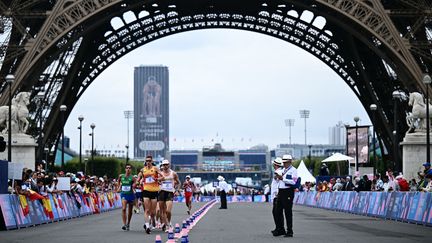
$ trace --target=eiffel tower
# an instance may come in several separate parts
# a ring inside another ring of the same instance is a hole
[[[389,152],[383,156],[393,160],[400,158],[400,150],[391,150],[403,137],[392,131],[407,131],[405,118],[408,108],[404,99],[410,91],[426,92],[426,86],[422,81],[424,73],[430,72],[432,67],[431,42],[431,0],[254,0],[243,1],[221,0],[1,0],[0,6],[0,104],[7,105],[9,84],[4,81],[7,74],[13,74],[16,78],[10,87],[13,94],[23,91],[31,91],[32,103],[30,109],[32,124],[31,131],[37,138],[40,133],[38,154],[43,153],[43,148],[55,146],[61,131],[60,105],[67,105],[66,117],[93,80],[118,59],[141,46],[163,37],[186,31],[215,28],[226,28],[252,31],[275,37],[293,44],[310,53],[327,65],[342,78],[358,98],[370,116],[375,114],[368,108],[373,104],[378,105],[373,124],[380,140],[380,146]],[[402,95],[396,99],[391,95],[398,90]],[[394,109],[396,101],[400,109]]]

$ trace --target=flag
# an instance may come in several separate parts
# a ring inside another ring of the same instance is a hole
[[[29,192],[30,192],[28,196],[31,201],[46,199],[43,196],[36,192],[32,190],[29,190]]]
[[[44,208],[44,211],[47,217],[51,218],[49,219],[54,219],[54,215],[53,215],[51,203],[49,199],[50,198],[46,198],[42,199],[42,204]]]
[[[59,196],[61,195],[57,195],[58,204],[61,209],[64,209],[64,205],[61,197]]]
[[[29,207],[26,196],[22,195],[19,195],[20,206],[21,206],[23,214],[26,217],[29,213]]]

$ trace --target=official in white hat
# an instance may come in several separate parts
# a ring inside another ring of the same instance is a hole
[[[292,210],[294,195],[294,190],[298,179],[296,167],[295,169],[292,164],[293,157],[288,154],[282,156],[283,168],[279,172],[275,177],[279,180],[278,189],[276,212],[276,230],[272,232],[274,236],[278,236],[283,235],[286,237],[293,237],[292,222]],[[283,216],[285,212],[286,225],[287,228],[285,232],[284,225],[284,220]]]
[[[275,229],[271,231],[273,234],[279,231],[285,230],[282,228],[283,229],[278,229],[278,223],[277,218],[278,220],[277,213],[277,198],[279,185],[280,181],[277,177],[278,175],[281,176],[283,171],[281,169],[283,166],[282,158],[278,157],[277,158],[273,160],[272,164],[273,164],[274,173],[271,185],[270,192],[271,199],[273,203],[273,207],[272,212],[273,217],[276,227]]]
[[[221,206],[218,208],[221,209],[227,209],[227,199],[226,197],[229,190],[229,189],[228,185],[223,176],[219,175],[217,178],[218,181],[219,179],[218,188],[220,194],[220,198]]]

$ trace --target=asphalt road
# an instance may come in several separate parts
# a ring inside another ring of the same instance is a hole
[[[271,204],[265,203],[230,203],[227,210],[218,210],[219,205],[215,204],[208,212],[195,226],[189,233],[190,243],[214,243],[223,242],[248,243],[279,242],[285,241],[307,243],[305,242],[381,242],[429,242],[432,237],[432,227],[423,226],[337,212],[294,205],[294,238],[274,237],[270,234],[270,230],[275,228],[271,214]],[[49,224],[17,230],[0,232],[0,242],[24,242],[28,243],[47,242],[59,242],[63,243],[70,242],[116,242],[120,243],[133,242],[140,242],[151,243],[155,241],[155,235],[160,233],[165,243],[168,234],[157,231],[148,236],[142,228],[143,220],[143,214],[135,214],[132,220],[130,232],[121,231],[121,210],[115,211]],[[174,203],[173,223],[181,223],[187,216],[184,204]],[[195,210],[204,204],[194,204]]]

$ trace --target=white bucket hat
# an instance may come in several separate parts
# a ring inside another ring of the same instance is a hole
[[[283,162],[281,158],[279,157],[277,157],[272,163],[275,165],[279,166],[283,166]]]

